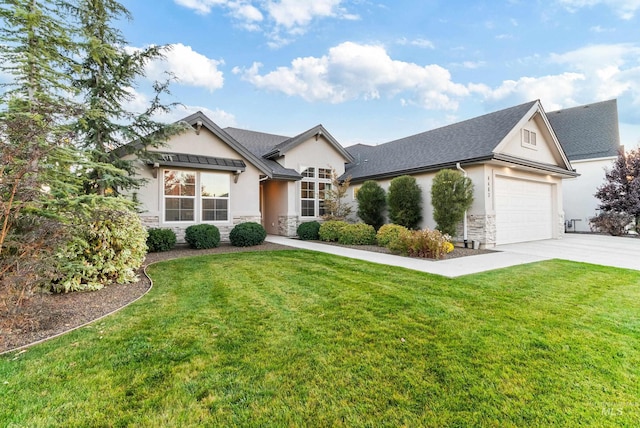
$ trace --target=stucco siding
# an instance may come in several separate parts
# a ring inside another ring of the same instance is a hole
[[[581,176],[573,179],[568,179],[563,182],[564,192],[565,220],[568,221],[575,220],[567,231],[590,232],[589,219],[598,213],[599,200],[594,195],[598,187],[605,183],[605,169],[612,167],[615,158],[602,158],[600,159],[577,161],[573,161],[572,165]]]

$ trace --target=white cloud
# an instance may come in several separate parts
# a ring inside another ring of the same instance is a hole
[[[200,111],[212,120],[219,126],[222,128],[227,127],[233,127],[238,126],[234,115],[219,109],[212,110],[206,107],[200,106],[191,106],[187,105],[185,106],[176,106],[171,112],[159,115],[158,115],[153,119],[167,123],[175,122],[184,118],[198,111]]]
[[[526,101],[541,98],[546,109],[553,110],[596,101],[629,96],[635,106],[640,104],[640,47],[630,44],[615,44],[611,45],[594,45],[561,54],[551,54],[545,61],[560,65],[567,71],[559,74],[536,77],[522,77],[516,80],[507,80],[497,87],[491,88],[485,85],[468,86],[470,90],[481,93],[485,98],[492,101],[510,99],[517,101]]]
[[[230,16],[240,22],[241,27],[251,31],[263,30],[269,39],[268,46],[273,47],[280,47],[289,43],[292,36],[304,34],[312,22],[319,19],[330,18],[345,20],[357,20],[361,18],[357,15],[349,12],[341,6],[344,0],[173,0],[177,4],[189,8],[200,14],[209,14],[215,6],[228,11]],[[288,37],[282,37],[281,32],[287,33]]]
[[[195,51],[189,46],[179,43],[172,45],[172,49],[165,53],[165,59],[150,63],[147,67],[147,76],[152,79],[161,80],[165,72],[171,72],[178,80],[178,84],[205,88],[212,92],[223,87],[224,81],[223,73],[217,67],[225,62],[224,61],[211,59]]]
[[[634,18],[635,14],[640,8],[640,0],[558,0],[560,4],[564,5],[569,11],[574,12],[581,8],[587,7],[591,7],[602,4],[612,9],[621,19],[630,20]]]
[[[292,61],[290,67],[280,67],[265,74],[260,74],[261,64],[255,63],[248,69],[234,68],[234,73],[241,74],[243,78],[259,88],[283,93],[290,96],[299,96],[308,101],[322,101],[338,103],[359,99],[369,100],[384,97],[393,97],[400,94],[407,97],[402,103],[419,105],[426,108],[456,110],[459,98],[467,96],[471,93],[466,86],[453,82],[449,71],[438,65],[423,65],[393,60],[382,45],[364,45],[351,42],[346,42],[330,49],[327,55],[320,57],[301,57]]]
[[[435,49],[435,45],[429,40],[420,38],[411,40],[404,38],[404,37],[396,41],[400,45],[409,45],[418,47],[422,48]]]

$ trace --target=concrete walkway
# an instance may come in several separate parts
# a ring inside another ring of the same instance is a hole
[[[556,258],[640,270],[640,239],[608,237],[610,236],[567,234],[562,240],[549,240],[499,246],[496,252],[473,256],[437,261],[405,257],[336,246],[271,235],[267,237],[266,241],[297,248],[323,252],[376,263],[396,266],[449,277],[455,277],[523,264]]]

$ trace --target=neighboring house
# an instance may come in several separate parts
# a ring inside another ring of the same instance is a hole
[[[563,182],[563,201],[565,213],[565,230],[579,232],[590,231],[589,219],[597,214],[599,201],[594,195],[598,187],[605,183],[605,169],[611,167],[619,152],[622,148],[619,135],[617,103],[615,99],[547,113],[547,116],[571,163],[580,176]]]
[[[186,227],[194,224],[207,223],[217,225],[224,240],[235,224],[250,221],[262,223],[268,233],[295,237],[297,227],[300,222],[320,219],[323,212],[324,191],[331,181],[331,168],[339,175],[344,173],[344,164],[352,161],[350,154],[337,142],[325,128],[319,125],[292,138],[231,128],[222,129],[199,111],[183,120],[193,128],[171,138],[152,160],[140,161],[139,175],[147,181],[136,195],[143,208],[141,218],[147,227],[172,228],[182,241]]]
[[[375,180],[387,191],[392,178],[406,174],[414,176],[422,189],[423,201],[423,219],[421,227],[435,228],[430,195],[433,178],[438,171],[445,168],[458,168],[465,171],[474,183],[474,202],[468,213],[468,240],[478,241],[486,247],[517,242],[558,238],[564,233],[563,180],[578,175],[573,169],[539,101],[534,101],[377,146],[356,145],[348,148],[355,161],[347,166],[344,177],[351,176],[354,192],[365,180]],[[461,227],[458,239],[465,237]]]

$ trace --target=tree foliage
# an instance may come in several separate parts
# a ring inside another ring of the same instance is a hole
[[[433,217],[437,225],[438,230],[450,236],[455,236],[457,226],[464,218],[465,213],[471,206],[473,202],[473,184],[471,180],[458,171],[446,169],[438,172],[434,178],[431,190],[431,199],[433,207]]]
[[[414,177],[405,175],[392,179],[388,191],[387,200],[390,220],[394,223],[405,227],[409,229],[417,229],[422,218],[422,195],[421,190]]]
[[[83,113],[76,123],[79,143],[96,165],[87,176],[85,186],[86,191],[100,194],[138,188],[142,182],[135,175],[134,161],[125,159],[121,155],[135,153],[139,159],[148,157],[147,148],[160,146],[172,135],[184,129],[178,124],[169,125],[153,120],[153,114],[170,111],[174,104],[165,105],[161,101],[161,96],[169,93],[168,88],[171,78],[153,85],[155,95],[143,112],[131,112],[124,106],[135,98],[135,92],[130,88],[135,88],[137,79],[145,76],[145,68],[150,62],[162,59],[170,46],[152,46],[142,49],[127,49],[127,42],[120,31],[112,23],[122,18],[131,19],[129,11],[115,0],[78,0],[73,10],[78,22],[80,59],[74,81],[75,88],[80,91],[85,108]],[[104,168],[107,164],[116,168]]]
[[[611,169],[608,169],[605,173],[606,182],[596,190],[595,196],[600,200],[599,208],[604,212],[610,212],[631,215],[635,220],[636,230],[640,232],[640,148],[626,152],[621,150]]]
[[[346,197],[351,181],[351,177],[349,176],[345,179],[340,181],[336,171],[332,167],[331,174],[331,184],[329,188],[324,191],[324,197],[323,201],[324,205],[325,213],[322,217],[325,220],[344,220],[352,213],[352,207],[343,199]]]
[[[373,226],[376,231],[384,224],[384,212],[386,208],[386,194],[383,188],[376,182],[372,180],[369,180],[364,182],[358,191],[356,197],[358,203],[357,216],[365,223]]]

